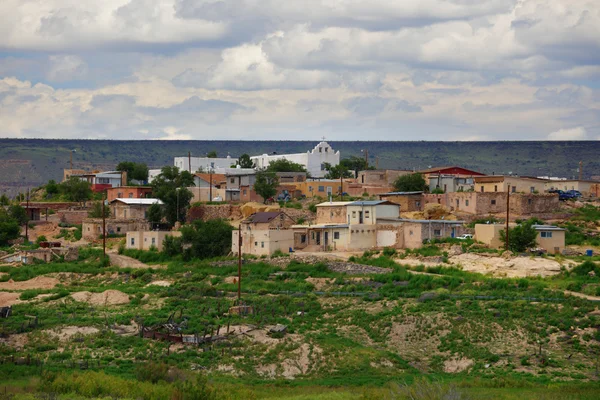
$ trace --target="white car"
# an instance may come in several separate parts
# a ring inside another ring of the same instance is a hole
[[[456,239],[463,240],[473,239],[473,235],[471,234],[464,234],[462,235],[457,237]]]

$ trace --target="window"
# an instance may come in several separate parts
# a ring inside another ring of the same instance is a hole
[[[117,193],[117,198],[122,198],[123,194],[120,192]]]
[[[315,233],[313,232],[311,232],[311,237],[313,241],[315,238]]]
[[[302,234],[304,235],[301,235],[300,240],[301,243],[306,243],[306,235]]]
[[[127,218],[127,210],[123,210],[123,218]]]
[[[133,193],[129,193],[129,198],[133,198]]]
[[[121,227],[117,227],[117,231],[118,233],[121,232]]]
[[[312,192],[313,191],[313,187],[311,186],[309,186],[308,190],[309,188],[309,192]]]
[[[465,200],[465,206],[467,206],[468,208],[469,204],[469,200]]]
[[[511,193],[516,193],[516,186],[512,186],[511,191],[513,192]]]
[[[130,242],[132,246],[135,245],[135,239],[133,238],[131,238],[131,242]]]
[[[484,192],[484,186],[481,186],[480,189],[481,192]]]
[[[535,187],[530,187],[530,193],[535,193]]]
[[[352,217],[355,218],[356,216],[356,211],[352,211]]]
[[[255,246],[258,246],[258,242],[255,242]]]
[[[370,211],[366,210],[368,211],[365,211],[365,218],[369,218],[370,214]]]
[[[434,229],[434,236],[441,236],[441,230],[437,229]]]
[[[339,232],[334,232],[334,236],[333,234],[335,240],[339,240],[340,236]]]
[[[110,182],[109,178],[97,178],[98,184],[109,184]]]
[[[324,186],[319,186],[318,189],[319,192],[324,192],[325,190]]]
[[[531,205],[532,203],[532,199],[528,199],[528,204]]]
[[[235,178],[230,178],[230,183],[233,183],[231,184],[235,183]]]
[[[496,200],[494,199],[492,200],[491,201],[491,205],[496,205]]]
[[[264,242],[261,242],[261,248],[264,248]]]
[[[325,151],[327,154],[328,150],[328,147],[325,147]]]
[[[460,200],[458,199],[456,199],[456,207],[458,208],[460,204]]]
[[[411,236],[413,235],[413,231],[411,229],[409,232],[410,237]]]
[[[333,212],[330,212],[330,217],[333,218],[334,214]]]
[[[543,238],[552,238],[552,232],[541,232],[541,235],[539,235]]]
[[[147,238],[144,238],[144,242],[147,242]]]
[[[496,184],[494,187],[494,192],[497,192],[498,191],[498,187]]]
[[[323,163],[321,163],[321,171],[324,171],[325,169],[325,164]]]
[[[322,153],[322,148],[319,148],[319,152]]]
[[[420,201],[415,201],[415,207],[419,208],[420,206]]]
[[[152,240],[152,245],[155,245],[156,243],[156,238],[153,237]]]
[[[244,196],[247,195],[247,190],[245,189],[244,188],[243,193]]]

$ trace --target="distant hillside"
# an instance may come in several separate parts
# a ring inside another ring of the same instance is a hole
[[[0,192],[16,193],[18,190],[41,185],[51,179],[60,180],[62,176],[62,169],[69,167],[69,151],[74,148],[74,167],[86,169],[111,169],[120,161],[146,162],[151,168],[172,165],[174,157],[187,155],[189,150],[196,157],[215,149],[221,157],[230,154],[233,158],[245,153],[252,155],[276,152],[280,154],[287,153],[304,152],[313,148],[317,142],[295,141],[133,141],[77,140],[13,139],[0,139]],[[595,141],[577,142],[361,142],[331,142],[332,147],[341,152],[342,157],[363,156],[360,149],[368,149],[369,163],[383,168],[424,169],[430,166],[457,165],[491,174],[512,173],[523,175],[546,175],[568,177],[577,177],[578,161],[584,162],[584,178],[600,174],[600,142]]]

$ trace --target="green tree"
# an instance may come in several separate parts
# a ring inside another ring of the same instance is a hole
[[[191,191],[186,188],[194,185],[194,176],[187,171],[181,171],[175,166],[162,167],[161,173],[152,181],[153,195],[164,203],[164,215],[168,223],[174,225],[176,221],[185,222],[186,213],[193,195]]]
[[[256,180],[254,184],[254,191],[263,198],[263,202],[266,203],[268,199],[272,197],[277,193],[278,179],[275,172],[267,171],[259,171],[256,175]]]
[[[147,214],[147,219],[152,225],[153,226],[162,222],[163,214],[163,210],[161,205],[156,203],[151,205],[148,209]]]
[[[533,221],[525,221],[513,228],[509,228],[509,248],[512,252],[519,253],[527,251],[527,250],[536,246],[537,236],[537,232],[533,226]],[[502,242],[506,247],[506,234],[505,230],[500,230],[500,237]]]
[[[413,174],[403,175],[398,177],[394,183],[394,189],[399,192],[418,191],[425,191],[427,186],[424,177],[419,173],[415,173]]]
[[[185,248],[184,255],[185,259],[197,258],[201,259],[210,258],[227,255],[231,250],[233,228],[226,220],[218,219],[205,221],[197,220],[192,223],[181,228],[181,241]]]
[[[10,204],[10,199],[5,195],[7,194],[2,194],[2,196],[0,196],[0,206],[6,206]]]
[[[102,201],[97,201],[92,204],[91,210],[88,213],[88,217],[93,218],[102,218],[103,216],[103,208]],[[104,206],[104,217],[109,219],[110,215],[110,209],[108,206]]]
[[[64,195],[67,200],[75,202],[79,202],[85,204],[86,201],[92,198],[93,193],[91,189],[91,185],[86,181],[80,179],[76,177],[70,177],[67,181],[60,183],[60,192]]]
[[[340,177],[345,178],[351,178],[353,174],[343,165],[339,164],[335,166],[331,166],[329,163],[325,163],[324,167],[327,172],[325,175],[325,179],[339,179]]]
[[[214,150],[213,150],[209,152],[208,151],[207,156],[209,158],[217,158],[218,156],[217,152]]]
[[[20,231],[21,229],[17,220],[11,217],[7,211],[4,208],[0,207],[0,246],[7,246],[10,240],[17,239],[20,235]]]
[[[116,168],[116,171],[127,172],[127,177],[128,181],[133,180],[144,181],[144,182],[148,180],[148,176],[149,172],[148,166],[144,163],[137,163],[128,161],[124,161],[119,163]]]
[[[242,168],[254,168],[254,162],[253,162],[248,154],[244,153],[239,157],[238,164]]]
[[[55,180],[50,180],[46,185],[45,187],[47,195],[52,196],[59,193],[60,189],[59,185],[57,184]]]
[[[339,164],[342,165],[347,169],[345,170],[350,170],[354,171],[354,177],[357,177],[359,171],[370,169],[375,169],[372,167],[367,168],[367,164],[365,159],[361,157],[351,156],[352,157],[342,159]]]
[[[270,163],[267,168],[267,171],[272,172],[307,172],[306,168],[302,165],[282,158],[283,159],[278,159],[271,162]]]
[[[19,225],[24,225],[28,222],[28,218],[26,209],[23,207],[17,204],[13,205],[11,205],[8,209],[8,213],[10,217],[11,218],[17,221]]]

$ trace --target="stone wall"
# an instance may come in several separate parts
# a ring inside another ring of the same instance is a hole
[[[519,194],[510,196],[510,204],[511,212],[522,215],[546,213],[550,213],[556,211],[560,208],[559,196],[556,194]]]
[[[193,206],[188,210],[187,221],[190,222],[197,220],[201,220],[205,221],[213,219],[241,219],[242,215],[240,211],[239,205],[225,204],[220,204],[218,205],[205,205]]]
[[[56,213],[61,223],[67,223],[73,225],[77,225],[82,224],[83,220],[88,218],[88,210],[61,210]]]

